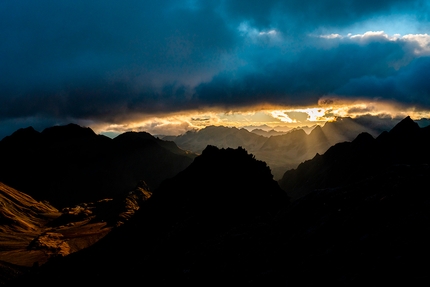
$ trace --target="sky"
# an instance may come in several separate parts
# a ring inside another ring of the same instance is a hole
[[[410,115],[413,119],[430,118],[430,1],[418,0],[307,0],[263,0],[165,0],[151,1],[125,0],[121,1],[43,0],[1,0],[0,6],[0,139],[21,127],[33,126],[38,129],[72,122],[91,127],[98,133],[118,133],[129,130],[144,130],[154,134],[176,134],[209,125],[282,127],[305,126],[332,120],[340,116],[369,116],[400,118]]]

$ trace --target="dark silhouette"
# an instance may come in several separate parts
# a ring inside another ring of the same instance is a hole
[[[65,276],[64,272],[76,274],[71,280],[78,282],[84,278],[89,283],[121,282],[129,285],[143,275],[145,282],[151,283],[198,282],[208,275],[211,283],[230,276],[247,276],[248,271],[258,268],[260,259],[264,261],[264,251],[260,251],[261,235],[270,231],[269,224],[289,202],[287,196],[278,186],[265,163],[257,160],[243,149],[220,149],[209,145],[198,158],[186,169],[160,186],[132,219],[85,252],[73,254],[55,262],[41,267],[42,277],[49,274],[60,277]],[[256,241],[247,241],[251,236],[255,236]],[[232,256],[238,258],[231,261]],[[250,250],[256,250],[251,255]],[[94,274],[102,275],[96,278]],[[106,274],[111,274],[107,280]]]
[[[375,139],[369,134],[360,134],[354,141],[337,144],[323,154],[303,163],[295,170],[286,172],[282,183],[286,189],[287,195],[278,186],[265,163],[257,160],[244,149],[219,149],[210,145],[184,170],[160,185],[133,218],[89,248],[62,258],[57,258],[41,266],[36,274],[29,273],[13,283],[17,286],[28,284],[56,285],[66,277],[69,284],[117,284],[130,285],[136,282],[152,285],[185,283],[193,285],[229,283],[243,285],[281,285],[294,286],[349,285],[428,285],[430,280],[428,272],[430,229],[430,194],[427,190],[430,175],[429,136],[430,128],[418,128],[410,118],[406,118],[390,131],[382,134]],[[295,197],[291,203],[287,194]]]
[[[89,128],[84,128],[74,124],[48,128],[39,133],[32,128],[21,129],[0,141],[0,157],[2,161],[0,168],[0,181],[5,183],[40,200],[47,200],[58,208],[69,206],[83,202],[87,202],[115,196],[133,190],[138,180],[144,180],[151,189],[157,187],[163,180],[173,176],[186,167],[192,162],[194,155],[181,150],[172,142],[167,142],[156,138],[146,133],[129,132],[112,139],[96,134]]]
[[[221,148],[236,148],[240,146],[255,155],[257,159],[264,161],[269,165],[275,178],[280,179],[287,169],[295,168],[302,162],[311,158],[317,153],[323,153],[331,146],[337,143],[347,141],[352,141],[360,132],[367,132],[377,136],[381,131],[381,124],[373,125],[369,122],[362,123],[365,118],[356,119],[346,118],[339,118],[333,122],[328,122],[322,127],[318,125],[308,134],[302,129],[295,129],[284,134],[267,137],[250,132],[245,129],[231,128],[220,126],[210,126],[198,131],[190,131],[182,135],[175,137],[166,137],[170,140],[172,140],[180,147],[200,154],[207,145],[214,145]]]
[[[430,128],[420,128],[409,116],[397,124],[390,132],[384,132],[375,139],[370,135],[366,133],[360,134],[354,141],[341,143],[335,145],[329,149],[322,156],[317,155],[311,160],[304,162],[295,169],[287,171],[279,182],[280,186],[294,199],[299,198],[311,192],[317,188],[334,188],[345,185],[352,185],[364,179],[384,172],[384,171],[399,165],[417,165],[428,164],[430,161]]]

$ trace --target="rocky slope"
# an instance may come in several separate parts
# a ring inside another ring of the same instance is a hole
[[[114,228],[120,226],[129,220],[140,207],[151,195],[146,185],[141,183],[126,196],[102,200],[92,203],[87,203],[65,208],[60,211],[45,202],[40,202],[27,195],[0,182],[0,284],[5,283],[22,274],[31,267],[42,265],[52,258],[66,256],[90,246],[102,238]]]

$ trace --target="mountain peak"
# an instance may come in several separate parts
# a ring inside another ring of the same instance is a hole
[[[133,141],[152,140],[156,140],[156,138],[150,134],[146,132],[138,132],[130,131],[119,135],[113,140],[117,142],[129,141]]]
[[[82,127],[76,124],[72,123],[66,125],[49,127],[42,131],[42,135],[43,135],[49,138],[57,140],[65,140],[85,138],[92,137],[96,136],[96,135],[92,129],[88,127]]]
[[[373,136],[366,132],[362,132],[364,133],[360,133],[352,142],[356,144],[364,144],[372,142],[374,140]]]
[[[192,201],[207,208],[206,204],[215,204],[215,206],[231,206],[235,210],[242,206],[258,206],[262,203],[275,206],[284,200],[284,205],[287,200],[285,193],[279,188],[278,184],[274,181],[270,169],[265,162],[257,160],[242,147],[236,149],[228,148],[226,149],[208,145],[189,167],[175,177],[165,183],[154,194],[154,198],[161,197],[169,197],[175,205],[187,198]],[[176,192],[181,189],[183,192]]]
[[[416,132],[421,129],[420,128],[419,125],[410,118],[410,116],[407,116],[407,117],[398,123],[394,128],[390,130],[389,134],[394,135],[406,135],[411,134]]]
[[[30,126],[26,128],[21,128],[16,131],[11,135],[10,136],[6,136],[2,141],[3,142],[16,142],[14,143],[23,142],[27,142],[25,143],[31,142],[36,138],[40,136],[40,133],[35,130],[32,126]]]

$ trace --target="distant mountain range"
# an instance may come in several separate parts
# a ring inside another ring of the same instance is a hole
[[[375,123],[375,120],[367,120],[363,118],[354,119],[350,118],[339,118],[333,122],[328,122],[323,126],[316,126],[308,133],[301,129],[294,129],[286,133],[276,134],[268,134],[262,131],[250,132],[245,129],[231,128],[220,126],[210,126],[198,131],[190,131],[182,135],[175,137],[170,136],[162,139],[174,141],[181,148],[199,154],[205,149],[207,145],[213,145],[222,148],[236,148],[240,146],[255,155],[257,159],[264,161],[268,164],[271,169],[275,179],[280,179],[286,170],[296,168],[300,163],[313,157],[318,153],[323,153],[331,146],[339,142],[348,141],[352,141],[360,132],[366,132],[376,136],[388,127],[391,128],[395,123],[387,120]]]
[[[86,128],[73,124],[63,126],[56,126],[43,130],[40,134],[31,127],[19,130],[0,141],[0,156],[2,163],[0,167],[0,181],[30,195],[39,200],[47,200],[58,208],[115,196],[133,190],[140,180],[144,180],[148,185],[150,189],[155,188],[164,180],[175,175],[189,165],[195,156],[178,148],[175,143],[161,140],[143,132],[128,132],[120,135],[114,139],[95,134],[90,128]]]

